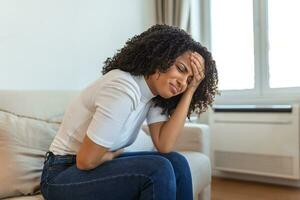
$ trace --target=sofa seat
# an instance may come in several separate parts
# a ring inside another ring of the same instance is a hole
[[[21,146],[15,144],[14,149],[19,150],[12,154],[16,158],[22,158],[21,162],[26,163],[27,168],[24,168],[22,187],[11,187],[14,181],[8,179],[0,185],[0,191],[5,191],[8,193],[1,193],[3,199],[12,200],[44,200],[41,194],[29,196],[24,194],[32,194],[39,190],[39,181],[42,170],[44,156],[55,134],[66,107],[78,92],[74,91],[0,91],[0,112],[2,112],[0,122],[1,134],[8,138],[19,139]],[[193,185],[193,190],[194,200],[210,200],[210,195],[211,169],[209,156],[210,148],[209,126],[202,124],[186,123],[182,130],[181,135],[176,144],[173,150],[184,155],[188,161],[191,170]],[[147,126],[143,126],[135,142],[124,150],[126,151],[155,151]],[[0,171],[10,173],[10,176],[4,176],[2,177],[18,178],[9,167],[2,165]],[[11,149],[3,147],[0,155],[9,155],[5,153]],[[4,137],[0,138],[0,142],[5,143]],[[32,149],[28,149],[24,145],[25,142]],[[0,163],[7,163],[4,159]],[[6,198],[13,195],[15,197]],[[13,192],[10,188],[14,188]]]
[[[207,156],[203,154],[198,152],[193,152],[186,151],[182,152],[179,152],[187,159],[190,166],[191,173],[192,175],[193,187],[193,191],[197,190],[200,188],[204,188],[208,185],[209,185],[211,181],[211,178],[210,173],[211,175],[209,160]],[[44,200],[44,199],[41,194],[37,194],[39,195],[27,196],[15,197],[11,198],[7,198],[7,200]],[[195,200],[198,197],[194,197]]]
[[[6,200],[44,200],[44,199],[41,194],[37,194],[38,195],[25,196],[15,197],[9,198],[4,199]]]

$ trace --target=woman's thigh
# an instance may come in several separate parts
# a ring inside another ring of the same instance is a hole
[[[167,153],[162,153],[150,151],[146,151],[142,152],[129,152],[123,153],[119,158],[126,157],[147,156],[152,155],[159,156],[168,159],[172,165],[174,172],[176,180],[176,194],[177,198],[175,199],[182,200],[180,199],[188,200],[193,198],[192,179],[189,165],[185,157],[179,153],[175,152]]]
[[[176,183],[174,171],[172,165],[169,160],[160,156],[148,154],[149,155],[121,156],[111,161],[104,163],[92,170],[84,171],[78,169],[75,164],[60,172],[53,176],[58,168],[49,166],[47,172],[50,176],[46,178],[46,184],[44,184],[43,194],[48,199],[90,199],[140,199],[175,199],[176,189]]]
[[[146,156],[151,155],[160,156],[169,160],[171,163],[175,171],[184,171],[182,170],[190,171],[188,162],[184,156],[177,152],[164,153],[160,153],[155,151],[142,151],[138,152],[126,152],[122,154],[118,157],[115,159],[127,157],[142,156]]]

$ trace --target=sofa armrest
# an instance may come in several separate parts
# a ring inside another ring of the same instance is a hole
[[[178,139],[176,144],[175,145],[174,150],[179,151],[193,151],[200,152],[208,156],[209,158],[210,148],[210,140],[209,129],[208,125],[203,124],[187,123],[186,123],[179,138]]]
[[[210,150],[210,143],[209,126],[204,124],[186,123],[183,128],[182,132],[175,145],[174,148],[175,151],[191,151],[200,152],[208,156],[209,158]],[[147,125],[143,125],[142,129],[149,134],[149,130]]]

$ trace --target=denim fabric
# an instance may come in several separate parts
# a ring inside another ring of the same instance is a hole
[[[156,152],[127,152],[112,160],[104,163],[94,169],[86,171],[79,170],[76,166],[76,156],[72,155],[62,156],[56,156],[49,152],[45,162],[41,180],[41,190],[45,199],[50,200],[66,200],[70,199],[75,200],[128,200],[136,199],[151,200],[192,200],[193,193],[191,176],[189,166],[186,160],[181,154],[174,152],[163,154]]]

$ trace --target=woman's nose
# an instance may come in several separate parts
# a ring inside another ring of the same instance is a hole
[[[187,84],[187,77],[181,77],[177,79],[177,87],[181,88],[179,89],[181,90],[185,88]]]

